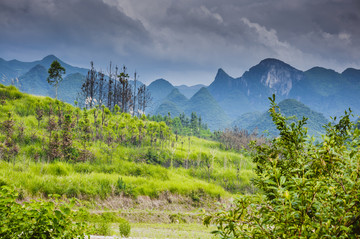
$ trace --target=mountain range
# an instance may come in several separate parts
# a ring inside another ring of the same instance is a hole
[[[152,103],[147,113],[176,116],[183,112],[189,116],[192,112],[197,112],[212,130],[221,129],[236,125],[252,131],[255,127],[260,131],[264,129],[257,122],[264,122],[267,113],[262,113],[268,109],[269,105],[268,97],[275,93],[277,102],[285,102],[286,108],[302,108],[306,117],[315,117],[319,122],[325,123],[317,113],[323,114],[327,118],[340,115],[350,107],[356,113],[360,112],[359,94],[360,86],[360,70],[349,68],[340,73],[333,70],[320,67],[314,67],[306,71],[299,70],[279,60],[269,58],[263,60],[258,64],[252,67],[240,77],[231,77],[222,69],[218,70],[214,80],[209,86],[200,85],[188,86],[184,85],[174,86],[165,79],[159,79],[152,82],[148,87],[152,97]],[[0,83],[6,85],[13,84],[23,91],[29,93],[54,97],[55,93],[53,88],[46,81],[48,69],[52,61],[57,60],[65,67],[67,73],[59,86],[59,99],[73,103],[89,69],[86,69],[72,66],[62,61],[55,56],[49,55],[41,60],[30,62],[23,62],[16,60],[7,61],[0,58]],[[312,126],[311,132],[319,132],[318,126]],[[284,101],[287,99],[295,99],[291,101]]]
[[[0,83],[6,85],[13,84],[23,92],[24,92],[36,95],[55,97],[55,89],[47,83],[48,69],[53,61],[56,60],[67,70],[63,80],[59,85],[59,99],[72,104],[76,98],[77,94],[80,90],[83,82],[88,71],[88,69],[71,66],[53,55],[48,55],[41,60],[30,62],[24,62],[16,60],[5,61],[4,59],[0,58]]]
[[[228,75],[223,69],[219,69],[214,80],[207,88],[208,92],[212,100],[208,100],[202,104],[205,104],[192,109],[198,111],[207,104],[211,106],[207,108],[214,109],[220,107],[225,114],[225,116],[221,113],[221,121],[217,110],[210,114],[209,120],[215,122],[208,125],[213,129],[220,128],[232,121],[231,126],[239,125],[240,121],[243,128],[250,130],[257,128],[260,132],[268,128],[260,127],[259,121],[261,121],[266,125],[267,120],[263,120],[259,116],[263,114],[264,118],[267,113],[260,113],[266,111],[269,106],[268,97],[275,93],[277,102],[281,102],[287,106],[285,108],[295,108],[309,118],[309,133],[318,134],[324,130],[320,127],[310,122],[316,121],[323,124],[332,116],[338,116],[342,115],[344,111],[350,108],[356,113],[360,112],[359,94],[360,90],[360,70],[349,68],[340,73],[333,70],[320,67],[314,67],[306,71],[299,70],[279,60],[269,58],[252,67],[240,77],[235,78]],[[191,102],[184,100],[185,96],[180,97],[178,92],[170,90],[176,88],[168,82],[166,83],[162,80],[161,85],[159,81],[155,81],[150,84],[149,88],[154,89],[162,94],[157,94],[154,100],[155,108],[152,113],[165,115],[168,111],[173,115],[180,111],[186,112],[186,102]],[[326,118],[322,118],[314,113],[320,113]],[[166,90],[161,90],[164,84],[167,84]],[[181,101],[168,99],[182,98]],[[274,135],[275,130],[270,130],[270,134]],[[295,100],[283,102],[285,99],[293,99]],[[223,124],[214,123],[219,121],[223,122]],[[302,117],[298,114],[294,114],[299,118]],[[287,111],[289,117],[291,112]],[[198,93],[205,94],[204,91]],[[246,122],[251,123],[249,126]]]

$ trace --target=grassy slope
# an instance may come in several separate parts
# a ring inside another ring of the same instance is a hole
[[[115,195],[125,193],[135,197],[145,195],[155,198],[162,194],[167,192],[196,198],[200,196],[220,197],[228,197],[232,194],[224,189],[234,192],[243,192],[251,190],[249,179],[253,176],[249,159],[241,154],[223,151],[218,143],[192,137],[189,144],[189,139],[180,137],[178,141],[169,140],[161,145],[153,146],[116,145],[110,157],[109,148],[106,144],[99,142],[91,143],[90,150],[95,156],[95,160],[87,162],[76,162],[70,163],[57,161],[50,163],[46,162],[46,158],[41,156],[46,146],[46,118],[41,122],[41,126],[37,130],[37,121],[34,115],[34,106],[38,100],[45,105],[55,102],[51,98],[36,97],[20,93],[14,88],[0,86],[0,95],[7,97],[6,103],[0,108],[0,122],[5,121],[7,112],[12,112],[16,123],[15,128],[21,125],[25,128],[25,136],[19,143],[20,151],[16,158],[11,162],[0,161],[0,184],[13,185],[22,190],[25,195],[34,196],[39,195],[60,194],[68,197],[91,198],[104,198]],[[146,156],[154,147],[158,157],[164,163],[157,165],[147,163]],[[135,120],[126,115],[113,116],[108,122],[118,122],[128,124],[128,120]],[[211,169],[207,169],[203,158],[211,158]],[[122,179],[126,186],[125,190],[119,186],[119,179]],[[81,148],[81,144],[74,139],[74,146]],[[76,111],[71,105],[65,105],[71,111]],[[36,163],[34,159],[36,152],[40,157]],[[5,135],[0,135],[3,140]],[[15,134],[20,133],[16,129]]]
[[[130,221],[132,229],[131,237],[162,238],[213,238],[209,232],[216,229],[212,227],[208,228],[201,225],[201,212],[198,208],[213,208],[215,199],[231,197],[234,193],[251,191],[250,178],[254,176],[250,160],[246,155],[222,150],[219,143],[193,137],[179,137],[177,141],[173,135],[164,143],[151,146],[147,143],[141,147],[127,143],[115,145],[114,149],[110,149],[105,143],[97,141],[91,143],[88,147],[95,157],[93,161],[79,162],[65,162],[60,159],[53,162],[47,162],[44,152],[47,144],[45,127],[48,119],[45,115],[39,129],[34,113],[35,105],[39,102],[44,105],[55,104],[54,100],[48,97],[37,97],[21,93],[14,87],[5,87],[0,84],[0,99],[5,99],[5,103],[0,106],[0,124],[6,119],[8,112],[12,112],[15,123],[15,133],[20,150],[19,154],[8,163],[0,157],[0,185],[6,185],[15,186],[20,192],[20,199],[47,197],[51,194],[58,194],[64,197],[76,197],[82,200],[84,206],[93,213],[106,213],[109,209]],[[112,115],[108,122],[110,126],[115,124],[126,125],[141,120],[125,115]],[[157,158],[163,163],[148,163],[147,156],[148,152],[155,152]],[[112,226],[108,235],[119,235],[117,223],[110,221],[106,223]],[[204,158],[210,159],[211,169],[207,170]],[[25,128],[23,138],[18,137],[20,133],[19,126]],[[69,105],[65,105],[68,111],[75,112],[75,108]],[[75,137],[74,144],[78,149],[82,147]],[[0,143],[5,139],[4,134],[0,132]],[[156,123],[145,121],[149,125]],[[87,215],[85,220],[90,220]]]

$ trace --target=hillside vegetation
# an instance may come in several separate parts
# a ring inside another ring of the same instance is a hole
[[[1,126],[0,145],[1,160],[0,165],[0,185],[14,186],[20,190],[24,197],[43,196],[54,194],[85,199],[104,199],[109,196],[124,195],[131,197],[144,195],[156,198],[165,193],[177,194],[192,198],[197,203],[201,197],[210,198],[228,197],[233,193],[253,191],[249,181],[252,176],[252,165],[246,156],[238,153],[223,150],[220,143],[189,136],[174,135],[165,122],[156,122],[148,120],[145,116],[138,118],[126,113],[112,112],[105,107],[96,107],[90,110],[83,110],[47,97],[37,97],[21,93],[13,86],[6,87],[0,84],[0,96],[1,100],[0,117]]]
[[[289,123],[286,117],[280,113],[280,108],[275,102],[275,96],[273,95],[269,112],[274,124],[280,132],[278,137],[272,139],[270,144],[252,145],[253,151],[252,159],[255,164],[254,169],[257,175],[254,179],[254,183],[261,193],[249,195],[242,195],[235,199],[233,205],[222,209],[205,217],[204,223],[208,225],[212,222],[217,224],[217,230],[212,232],[221,238],[358,238],[360,229],[359,197],[360,187],[360,158],[359,149],[360,129],[351,121],[352,115],[351,109],[336,121],[326,124],[321,143],[307,134],[307,129],[303,128],[307,122],[306,118]]]

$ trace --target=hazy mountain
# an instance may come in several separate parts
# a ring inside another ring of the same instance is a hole
[[[232,77],[227,74],[223,69],[219,68],[216,75],[214,80],[208,87],[209,92],[212,94],[215,99],[220,101],[220,100],[224,99],[229,91],[229,89],[238,88],[239,84],[239,82],[237,81]]]
[[[342,73],[335,72],[334,70],[316,67],[304,72],[297,69],[279,60],[273,59],[265,59],[255,66],[246,71],[241,77],[237,78],[230,77],[220,68],[214,81],[208,88],[210,92],[219,103],[226,113],[234,119],[247,112],[260,111],[266,110],[269,105],[268,97],[275,93],[278,100],[293,98],[299,100],[315,110],[321,112],[328,117],[329,116],[342,115],[343,111],[350,107],[356,112],[360,112],[359,94],[360,86],[360,75],[359,70],[349,68]]]
[[[151,104],[148,110],[151,114],[155,113],[157,108],[161,105],[162,101],[166,98],[167,95],[171,93],[171,91],[175,89],[175,87],[169,82],[164,79],[158,79],[154,81],[146,88],[149,90],[152,99]]]
[[[198,91],[203,87],[207,87],[205,85],[201,84],[196,84],[198,85],[189,86],[185,85],[175,86],[175,88],[177,88],[182,94],[188,98],[190,98]]]
[[[80,73],[84,75],[87,75],[88,71],[88,69],[76,67],[70,65],[64,62],[55,56],[53,55],[48,55],[41,60],[39,61],[35,61],[34,63],[42,65],[47,69],[48,69],[53,61],[56,60],[66,69],[66,74],[64,75],[67,75],[75,73]],[[90,66],[90,63],[89,64]]]
[[[352,68],[347,68],[346,70],[341,73],[341,75],[351,83],[354,84],[359,84],[360,82],[360,70]]]
[[[308,105],[315,110],[323,113],[324,115],[329,116],[342,115],[344,111],[350,107],[358,113],[360,109],[359,101],[360,77],[358,82],[355,77],[349,77],[349,80],[345,77],[348,72],[343,75],[333,70],[320,67],[314,67],[309,70],[304,72],[305,77],[291,92],[290,96],[299,100],[305,104]],[[356,74],[351,75],[356,77]]]
[[[247,129],[259,119],[262,114],[262,113],[257,111],[255,112],[251,112],[245,113],[237,118],[236,120],[231,123],[232,128],[233,127],[236,127],[240,129]]]
[[[63,80],[59,85],[58,92],[58,97],[59,99],[69,103],[73,104],[75,100],[79,100],[77,98],[78,94],[81,90],[82,85],[85,81],[85,76],[80,73],[74,73],[66,76]]]
[[[19,77],[27,72],[32,68],[37,65],[39,65],[35,62],[22,62],[17,60],[13,60],[7,61],[1,58],[0,59],[0,75],[2,83],[6,85],[10,84],[12,78],[16,78]]]
[[[47,70],[44,66],[40,65],[37,65],[32,68],[26,73],[18,78],[18,82],[16,82],[15,86],[16,86],[23,92],[24,92],[36,95],[49,96],[53,96],[55,95],[52,86],[48,84],[47,80],[48,74]]]
[[[204,86],[189,100],[188,105],[185,111],[186,115],[191,115],[192,112],[196,112],[198,116],[202,117],[203,122],[206,122],[211,130],[220,129],[227,127],[230,123],[230,119],[214,98]]]
[[[175,103],[181,108],[185,108],[189,100],[177,89],[176,88],[171,91],[171,93],[164,99],[166,100]]]
[[[304,78],[303,72],[279,60],[270,58],[261,61],[258,65],[250,68],[248,72],[247,70],[240,79],[242,87],[245,87],[247,96],[260,99],[270,96],[274,94],[281,98],[286,98],[289,94],[293,87],[300,81]]]
[[[229,116],[233,119],[245,112],[248,112],[253,110],[250,105],[248,98],[241,89],[241,82],[237,79],[235,79],[228,75],[224,70],[220,68],[217,73],[214,81],[209,85],[208,89],[212,96],[217,100],[219,104]]]
[[[328,122],[324,115],[318,112],[312,110],[307,106],[300,102],[294,99],[285,99],[278,104],[280,108],[280,112],[287,117],[294,116],[297,118],[289,121],[292,122],[297,119],[298,120],[302,119],[302,117],[308,118],[307,123],[305,126],[306,128],[307,126],[309,134],[317,136],[324,132],[323,126]],[[256,129],[260,135],[266,130],[270,136],[275,136],[279,133],[272,121],[271,117],[269,112],[265,112],[255,119],[256,120],[245,128],[250,132]],[[238,122],[240,125],[245,123]],[[246,125],[248,122],[246,120]]]
[[[266,59],[261,61],[258,65],[252,67],[247,71],[241,77],[237,79],[240,83],[240,90],[247,96],[248,102],[248,107],[254,111],[265,110],[269,104],[268,97],[275,93],[278,100],[286,99],[294,86],[304,78],[304,73],[281,61],[276,59]]]
[[[221,69],[219,69],[214,81],[208,87],[210,92],[229,116],[234,119],[246,112],[259,111],[265,110],[268,105],[268,97],[275,93],[279,99],[283,99],[287,98],[291,90],[304,76],[303,72],[300,71],[281,61],[274,59],[265,59],[255,66],[251,68],[238,78],[231,77]]]
[[[184,109],[180,108],[176,103],[169,101],[165,100],[155,109],[157,110],[153,113],[156,115],[158,115],[167,116],[170,112],[171,117],[175,117],[178,116],[184,112]]]
[[[32,68],[26,73],[18,78],[18,81],[15,82],[15,86],[17,86],[21,91],[32,94],[46,96],[55,97],[55,91],[54,87],[47,82],[48,73],[46,68],[41,65],[37,65]],[[77,95],[81,90],[82,85],[85,80],[85,76],[79,73],[74,73],[63,77],[63,81],[59,83],[58,94],[59,99],[69,103],[73,103],[76,99]]]
[[[59,83],[59,91],[58,93],[59,99],[63,100],[69,103],[73,103],[78,93],[81,89],[82,82],[83,82],[88,71],[87,69],[72,66],[64,62],[55,56],[53,55],[49,55],[40,60],[31,62],[24,62],[16,60],[6,61],[0,58],[0,83],[7,85],[13,84],[18,87],[21,91],[36,95],[55,97],[55,89],[47,81],[48,73],[48,69],[53,61],[56,60],[67,70],[63,77],[63,81]]]
[[[13,60],[7,61],[1,58],[0,59],[0,79],[4,79],[3,78],[5,75],[8,80],[8,84],[10,84],[12,78],[16,78],[21,76],[37,65],[41,65],[42,66],[46,69],[48,69],[53,61],[56,60],[66,69],[66,75],[74,73],[80,73],[84,75],[86,75],[88,71],[88,69],[76,67],[70,65],[64,62],[55,56],[53,55],[48,55],[41,60],[30,62],[24,62],[16,60]]]
[[[360,70],[349,68],[341,73],[320,67],[314,67],[304,72],[297,69],[277,59],[265,59],[245,72],[241,77],[236,78],[228,75],[223,69],[219,69],[212,83],[206,88],[201,85],[188,86],[182,85],[176,87],[164,79],[155,80],[148,87],[152,100],[151,106],[147,109],[147,113],[167,115],[169,111],[173,117],[183,112],[190,115],[193,110],[203,117],[203,121],[208,123],[211,129],[216,129],[228,126],[231,119],[235,125],[247,128],[248,124],[257,120],[258,114],[249,112],[264,112],[269,106],[268,97],[275,93],[278,101],[291,98],[300,101],[312,109],[322,113],[326,116],[342,115],[343,111],[351,107],[356,114],[360,113],[359,93],[360,89]],[[62,61],[52,54],[38,61],[28,62],[23,62],[16,60],[7,61],[0,58],[0,83],[7,85],[14,84],[21,90],[33,94],[55,97],[54,88],[47,83],[47,69],[54,60],[58,60],[66,69],[63,82],[59,86],[59,98],[69,103],[73,103],[89,70],[72,66]],[[137,86],[143,84],[138,81]]]
[[[204,86],[189,100],[175,87],[165,98],[161,100],[161,104],[157,107],[154,113],[156,114],[167,115],[170,113],[172,117],[179,116],[183,111],[186,115],[190,116],[192,112],[196,112],[198,116],[201,116],[203,122],[207,123],[210,129],[214,130],[227,127],[230,121],[226,114],[209,92]],[[156,82],[164,86],[169,87],[169,86],[166,82],[162,81],[163,82]]]

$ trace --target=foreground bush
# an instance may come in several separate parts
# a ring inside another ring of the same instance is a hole
[[[306,124],[306,118],[289,125],[285,117],[281,115],[273,97],[271,98],[272,106],[269,111],[275,124],[280,132],[280,136],[272,140],[271,145],[253,146],[255,152],[253,159],[257,176],[253,183],[263,192],[259,195],[247,195],[239,197],[235,202],[232,208],[223,210],[208,216],[204,220],[204,224],[216,223],[218,230],[212,232],[223,238],[357,238],[360,232],[360,206],[359,202],[360,190],[360,156],[359,152],[360,138],[360,131],[350,121],[350,113],[346,113],[336,124],[329,123],[326,127],[326,133],[323,137],[321,143],[316,143],[307,137]]]
[[[76,216],[71,209],[73,204],[68,204],[49,201],[40,201],[24,202],[24,204],[20,204],[16,202],[18,195],[15,191],[3,185],[0,190],[0,238],[85,238],[85,224],[73,222]]]
[[[130,223],[127,220],[123,219],[119,224],[119,231],[121,236],[124,237],[128,237],[130,235],[131,227]]]

